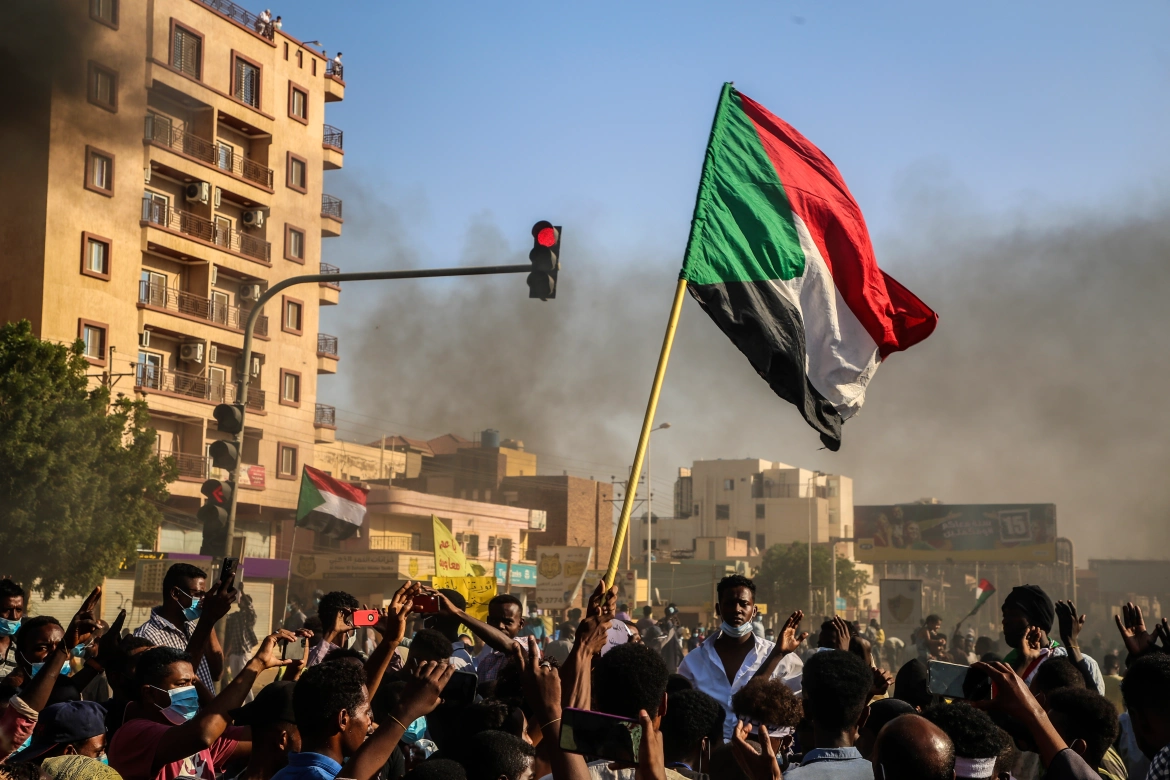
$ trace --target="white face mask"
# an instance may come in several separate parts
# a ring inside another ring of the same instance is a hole
[[[752,624],[750,621],[738,626],[733,626],[723,621],[720,628],[723,633],[732,637],[741,638],[752,633]]]

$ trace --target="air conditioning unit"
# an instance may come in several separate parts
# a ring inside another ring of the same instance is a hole
[[[260,376],[261,370],[261,360],[257,357],[252,357],[251,376],[256,377]]]
[[[150,347],[150,331],[144,330],[140,335],[139,343],[141,347]]]
[[[207,204],[210,197],[210,185],[206,182],[193,182],[186,185],[184,192],[186,201]]]
[[[214,207],[218,209],[221,207],[222,199],[222,189],[216,186],[214,194]]]
[[[204,356],[204,343],[188,343],[181,346],[180,354],[180,358],[185,361],[197,363],[202,363]]]
[[[151,174],[152,170],[149,165],[144,167],[144,180],[145,184],[149,184],[151,180]]]
[[[210,345],[208,351],[208,362],[213,364],[218,362],[218,349],[217,345]]]
[[[488,542],[487,546],[489,550],[495,549],[497,545],[497,538],[494,536],[489,536]]]
[[[264,223],[264,215],[263,211],[257,210],[251,210],[242,212],[242,222],[247,227],[262,228]]]
[[[210,270],[210,285],[214,287],[217,283],[218,277],[218,266],[211,265]]]
[[[245,284],[240,286],[239,291],[239,298],[244,301],[258,301],[262,293],[260,285],[256,284]]]

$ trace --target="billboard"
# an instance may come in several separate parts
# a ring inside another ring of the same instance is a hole
[[[536,590],[536,606],[543,609],[564,609],[576,600],[578,594],[592,558],[592,547],[554,547],[538,546],[537,551],[538,556]]]
[[[1055,562],[1056,515],[1055,504],[993,504],[973,505],[909,504],[889,506],[854,506],[855,554],[859,562],[915,562],[976,561],[997,563],[1006,562]]]

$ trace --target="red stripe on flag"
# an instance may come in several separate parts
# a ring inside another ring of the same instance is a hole
[[[894,352],[904,350],[923,340],[933,332],[939,317],[918,298],[878,267],[863,216],[839,172],[826,155],[791,126],[748,97],[738,93],[743,111],[756,127],[763,147],[774,166],[794,211],[803,220],[822,255],[844,300],[877,344],[882,358]]]
[[[989,581],[985,579],[980,579],[978,586],[978,590],[986,592],[987,591],[994,591],[995,589],[994,585]]]
[[[324,492],[334,494],[366,507],[367,491],[352,483],[344,482],[338,480],[321,471],[309,466],[304,466],[305,474],[314,485]]]

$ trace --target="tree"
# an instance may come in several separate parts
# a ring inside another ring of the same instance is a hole
[[[774,545],[765,552],[760,568],[754,578],[758,588],[757,600],[769,604],[770,613],[786,614],[798,608],[808,609],[808,544],[803,542],[794,542],[789,545]],[[869,583],[868,572],[857,569],[851,560],[838,555],[836,569],[837,589],[840,596],[858,598]],[[829,590],[832,582],[832,566],[828,546],[821,545],[813,547],[813,587]]]
[[[109,387],[90,387],[81,341],[68,346],[37,339],[28,320],[0,325],[0,571],[49,598],[55,595],[72,596],[89,592],[103,577],[116,572],[122,560],[134,556],[140,544],[152,545],[162,516],[157,506],[168,497],[167,484],[175,478],[174,462],[160,460],[156,451],[156,433],[150,426],[146,402],[119,397],[111,403]]]

